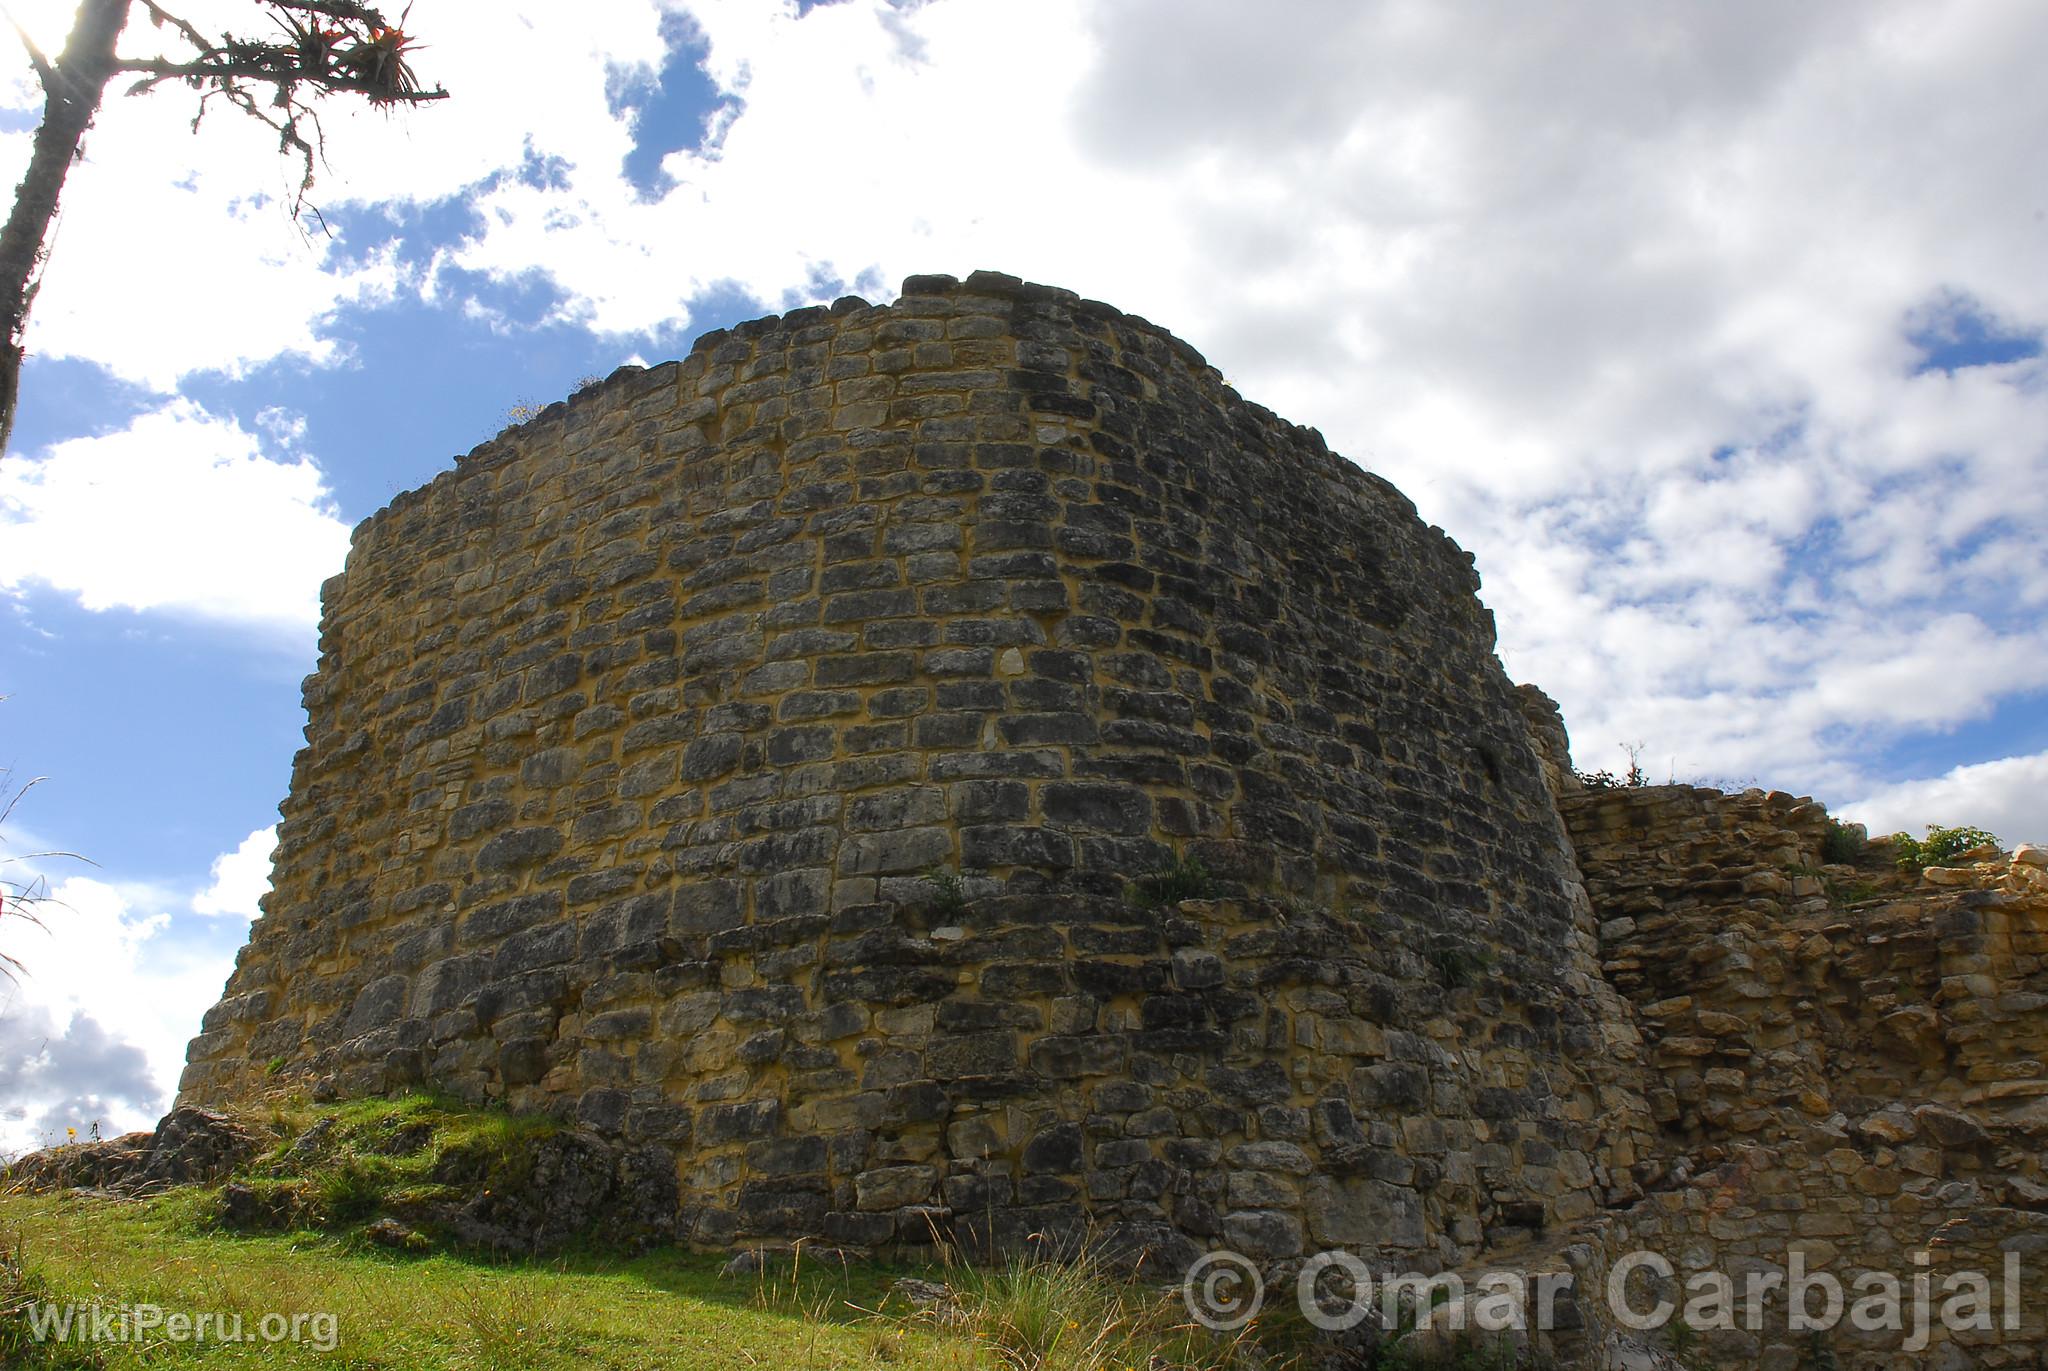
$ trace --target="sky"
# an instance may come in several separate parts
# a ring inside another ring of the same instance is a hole
[[[30,968],[0,999],[0,1147],[148,1125],[168,1104],[187,1040],[219,990],[267,883],[271,831],[304,720],[297,683],[314,666],[319,583],[341,568],[351,527],[509,422],[623,363],[681,356],[698,332],[852,292],[883,303],[907,274],[992,269],[1075,289],[1172,328],[1241,390],[1391,481],[1476,556],[1508,671],[1560,700],[1581,769],[1626,771],[1632,746],[1649,778],[1807,793],[1877,832],[1974,823],[2011,842],[2048,840],[2048,204],[2037,131],[2048,126],[2048,6],[1918,0],[1646,6],[1626,1],[1295,0],[1261,7],[1211,0],[414,0],[419,70],[452,98],[396,116],[331,105],[313,223],[291,217],[295,170],[261,127],[216,108],[194,133],[189,92],[111,98],[71,179],[30,333],[21,412],[0,486],[0,764],[34,787],[0,828],[12,878],[48,881],[47,929],[0,921],[0,946]],[[16,180],[40,111],[27,60],[0,61],[0,162]],[[11,0],[10,11],[51,51],[71,18],[66,0]],[[195,0],[186,16],[213,29],[261,29],[255,0]],[[164,41],[138,18],[122,50],[143,56]]]

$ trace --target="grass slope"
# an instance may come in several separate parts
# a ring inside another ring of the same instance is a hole
[[[438,1239],[424,1251],[395,1251],[366,1240],[363,1229],[380,1214],[405,1213],[462,1185],[490,1184],[517,1175],[526,1146],[557,1126],[421,1096],[320,1107],[281,1105],[246,1120],[277,1141],[232,1178],[268,1196],[282,1232],[233,1231],[223,1226],[220,1187],[189,1187],[139,1201],[72,1192],[0,1195],[0,1368],[314,1367],[393,1371],[576,1369],[902,1368],[906,1371],[1137,1371],[1250,1365],[1248,1339],[1222,1340],[1189,1326],[1177,1292],[1126,1284],[1093,1267],[1040,1261],[983,1271],[957,1267],[922,1271],[784,1259],[749,1277],[721,1277],[726,1258],[661,1248],[637,1257],[604,1250],[601,1232],[564,1257],[515,1261],[460,1249]],[[32,1336],[31,1311],[47,1306],[156,1307],[168,1314],[238,1317],[247,1341],[173,1340],[160,1329],[129,1341],[60,1343]],[[905,1273],[945,1283],[954,1301],[943,1320],[914,1312],[890,1288]],[[302,1328],[299,1341],[257,1341],[266,1316]]]
[[[16,1256],[26,1294],[44,1301],[160,1306],[172,1312],[237,1314],[252,1333],[266,1314],[306,1315],[307,1341],[274,1345],[198,1343],[32,1345],[20,1314],[0,1323],[0,1365],[31,1367],[263,1366],[494,1371],[515,1368],[700,1368],[813,1367],[972,1368],[993,1365],[975,1341],[862,1312],[882,1309],[888,1274],[866,1269],[843,1274],[818,1266],[738,1281],[718,1278],[720,1259],[665,1252],[634,1259],[584,1255],[533,1263],[491,1263],[448,1253],[395,1255],[326,1233],[246,1236],[197,1231],[186,1208],[171,1199],[131,1203],[62,1197],[0,1199],[0,1237]],[[335,1350],[319,1351],[311,1317],[334,1315]]]

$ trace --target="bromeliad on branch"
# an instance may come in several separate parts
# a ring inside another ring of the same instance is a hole
[[[113,77],[124,72],[138,77],[127,93],[141,94],[167,82],[181,82],[201,93],[195,131],[211,100],[222,99],[276,131],[281,149],[303,161],[294,214],[303,209],[324,144],[314,99],[349,94],[382,108],[441,100],[448,92],[424,87],[410,64],[418,43],[403,29],[410,7],[394,25],[378,9],[355,0],[250,0],[279,30],[269,37],[212,36],[153,0],[81,0],[72,31],[54,62],[16,25],[45,93],[44,119],[36,132],[31,160],[0,238],[0,453],[15,420],[24,333],[63,184]],[[132,5],[139,5],[157,29],[168,33],[191,52],[174,57],[123,58],[116,49]]]
[[[223,81],[260,81],[278,86],[280,94],[297,94],[288,88],[309,85],[315,94],[351,93],[364,96],[374,104],[409,103],[446,98],[445,89],[424,90],[410,66],[408,54],[418,45],[400,26],[389,23],[376,9],[347,0],[260,0],[268,6],[286,41],[242,39],[228,33],[216,42],[151,0],[138,0],[158,27],[171,29],[197,50],[194,56],[181,62],[163,58],[118,60],[115,69],[144,75],[128,93],[140,93],[166,80],[183,79],[196,86]]]
[[[195,129],[208,101],[218,96],[274,128],[280,135],[280,150],[296,153],[304,162],[300,201],[312,185],[320,141],[318,119],[306,99],[335,94],[357,94],[378,107],[446,99],[445,89],[425,90],[411,66],[409,55],[418,45],[401,27],[411,8],[393,25],[377,9],[351,0],[263,0],[282,37],[251,40],[224,33],[216,42],[153,0],[138,0],[157,27],[170,29],[197,51],[181,62],[163,58],[116,60],[115,71],[139,74],[128,94],[140,94],[168,81],[182,81],[203,93]],[[309,122],[315,132],[310,142],[300,131]],[[267,87],[262,99],[251,87]]]

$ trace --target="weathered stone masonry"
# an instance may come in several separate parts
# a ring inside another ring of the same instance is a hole
[[[851,299],[705,336],[682,362],[620,373],[485,445],[359,527],[346,571],[325,586],[321,649],[265,911],[190,1053],[182,1103],[243,1101],[282,1086],[348,1096],[423,1085],[572,1118],[616,1149],[621,1182],[678,1241],[716,1247],[803,1239],[905,1255],[945,1239],[981,1252],[1090,1229],[1174,1265],[1227,1245],[1283,1276],[1307,1252],[1343,1247],[1377,1269],[1571,1269],[1582,1295],[1546,1349],[1574,1366],[1620,1347],[1598,1298],[1610,1262],[1648,1246],[1686,1269],[1781,1270],[1791,1248],[1840,1273],[2028,1261],[2024,1327],[1903,1351],[1899,1334],[1830,1342],[1842,1367],[2042,1366],[2048,1298],[2048,882],[2039,851],[1918,878],[1824,864],[1819,807],[1776,793],[1579,787],[1554,705],[1503,677],[1470,560],[1390,487],[1228,389],[1191,349],[1149,323],[1065,292],[985,274],[914,278],[888,308]],[[1791,1370],[1817,1353],[1777,1301],[1767,1328],[1708,1337],[1723,1362]],[[1141,909],[1128,883],[1193,857],[1216,876],[1212,895]]]
[[[2048,1356],[2048,1103],[2048,851],[2025,848],[1923,873],[1899,872],[1881,847],[1851,866],[1826,859],[1827,814],[1810,800],[1757,789],[1734,795],[1688,785],[1585,790],[1560,766],[1562,808],[1601,923],[1603,969],[1642,1026],[1657,1137],[1636,1174],[1649,1193],[1591,1226],[1606,1257],[1643,1249],[1665,1255],[1681,1273],[1720,1271],[1736,1282],[1787,1277],[1794,1257],[1850,1288],[1860,1274],[1888,1273],[1906,1286],[1925,1270],[1938,1314],[1952,1273],[1987,1273],[1998,1301],[1984,1328],[1944,1328],[1937,1317],[1918,1348],[1900,1331],[1859,1329],[1852,1320],[1818,1334],[1790,1329],[1783,1286],[1764,1298],[1762,1327],[1705,1331],[1702,1345],[1723,1364],[1795,1371],[1827,1352],[1841,1368],[2041,1367]],[[1542,701],[1532,710],[1536,734],[1561,761],[1563,734]],[[2008,1261],[2019,1260],[2017,1311],[2003,1301]]]
[[[1589,915],[1465,555],[1389,487],[1228,390],[1192,350],[1152,325],[1068,293],[982,275],[912,279],[892,307],[845,301],[703,337],[684,361],[621,375],[480,448],[358,529],[347,571],[326,586],[321,653],[265,915],[191,1054],[184,1097],[218,1101],[298,1078],[347,1094],[425,1083],[578,1119],[677,1156],[681,1239],[709,1243],[815,1235],[874,1248],[1097,1224],[1152,1242],[1221,1241],[1274,1258],[1337,1242],[1445,1264],[1584,1216],[1631,1183],[1612,1168],[1594,1121],[1641,1103],[1615,1082]],[[1218,874],[1222,898],[1144,912],[1125,899],[1125,881],[1189,856]],[[957,909],[918,874],[933,866],[965,878]]]

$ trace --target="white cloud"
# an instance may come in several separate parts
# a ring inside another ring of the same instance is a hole
[[[1883,786],[1841,809],[1841,818],[1866,824],[1873,834],[1905,831],[1919,836],[1929,824],[1979,827],[1998,835],[2008,848],[2020,842],[2048,843],[2048,750],[2039,753],[1956,767],[1943,776]]]
[[[2048,327],[2048,275],[2015,122],[2048,117],[2024,70],[2048,38],[2048,15],[1854,4],[1652,12],[1620,3],[1482,14],[1399,5],[1301,4],[1257,17],[1225,3],[834,4],[797,19],[791,6],[704,0],[687,5],[711,47],[706,69],[741,106],[714,146],[670,155],[671,193],[646,203],[599,140],[545,183],[506,182],[478,198],[485,229],[452,259],[512,279],[545,272],[594,329],[653,329],[719,281],[769,302],[807,302],[818,280],[990,266],[1073,287],[1163,321],[1205,350],[1245,392],[1304,422],[1391,479],[1479,555],[1511,668],[1560,695],[1590,766],[1613,764],[1611,741],[1640,739],[1676,770],[1857,794],[1886,739],[1979,716],[2048,673],[2047,546],[2048,365],[2032,360],[1915,375],[1910,333],[1973,310],[2022,335]]]
[[[487,6],[423,0],[413,6],[407,29],[424,40],[414,66],[428,84],[445,86],[452,98],[395,113],[374,110],[357,101],[331,100],[324,109],[329,154],[313,196],[323,204],[432,201],[450,196],[502,169],[516,169],[555,158],[617,170],[634,144],[630,123],[613,113],[611,95],[649,84],[666,55],[661,18],[673,6],[652,0],[585,0],[572,8],[547,0],[500,0]]]
[[[203,919],[181,926],[169,911],[185,906],[190,897],[153,887],[52,871],[47,900],[39,909],[41,928],[13,916],[0,921],[0,948],[27,968],[15,983],[0,988],[0,1152],[37,1146],[68,1125],[84,1131],[97,1118],[105,1134],[151,1127],[172,1099],[187,1044],[225,983],[240,931]]]
[[[152,1127],[175,1095],[188,1041],[199,1032],[203,1014],[218,1000],[243,935],[241,920],[257,915],[256,900],[268,887],[275,827],[255,831],[233,851],[214,859],[209,887],[190,894],[158,884],[118,881],[80,874],[62,859],[5,857],[7,849],[34,851],[43,846],[21,832],[0,853],[10,883],[39,886],[46,896],[34,909],[34,922],[11,912],[0,920],[0,950],[22,964],[13,982],[0,982],[0,1155],[64,1140],[67,1127],[84,1136],[95,1123],[104,1135]],[[185,916],[186,909],[227,919]]]
[[[197,139],[188,130],[189,110],[112,101],[68,179],[27,339],[29,354],[96,360],[121,377],[165,391],[190,372],[214,370],[235,374],[286,353],[319,363],[337,360],[336,345],[321,334],[321,325],[341,307],[388,299],[404,278],[387,256],[329,271],[333,244],[298,232],[286,211],[292,186],[281,183],[274,139],[256,139],[217,113]],[[27,162],[30,133],[0,133],[0,172],[11,185]]]
[[[686,318],[689,300],[723,284],[768,302],[803,302],[819,291],[819,275],[851,281],[870,271],[885,279],[957,259],[993,262],[1080,287],[1121,285],[1120,302],[1141,304],[1140,278],[1184,263],[1167,239],[1139,251],[1104,234],[1093,253],[1077,252],[1071,227],[1047,234],[1048,219],[1094,199],[1124,207],[1148,181],[1085,160],[1063,123],[1089,47],[1070,2],[999,0],[976,6],[931,5],[904,12],[868,2],[822,6],[798,21],[792,7],[748,1],[687,6],[709,48],[708,68],[727,95],[745,104],[713,146],[673,151],[663,164],[677,188],[650,203],[622,176],[618,151],[599,140],[552,139],[546,147],[567,161],[553,182],[508,181],[477,198],[487,230],[450,257],[455,264],[513,279],[538,270],[552,277],[595,330],[656,329]],[[1045,175],[1021,175],[1013,156],[1042,163]]]
[[[358,256],[317,228],[303,232],[290,215],[303,165],[279,153],[277,135],[236,110],[217,104],[193,132],[197,94],[173,83],[136,98],[124,94],[130,81],[117,78],[67,180],[28,337],[29,353],[90,359],[126,378],[168,391],[184,375],[213,369],[234,375],[284,354],[327,365],[344,359],[324,325],[343,307],[379,303],[417,284],[388,252]],[[427,114],[376,114],[337,100],[321,110],[329,157],[318,166],[314,204],[332,204],[353,194],[447,194],[498,165],[517,165],[522,122],[505,118],[512,87],[500,80],[498,100],[471,98],[454,120],[432,125]],[[176,7],[205,31],[248,33],[267,26],[266,12],[241,0],[196,0]],[[488,15],[467,26],[452,18],[446,53],[437,45],[434,64],[463,72],[498,49]],[[23,20],[51,52],[58,48],[75,4],[31,0]],[[137,10],[120,41],[124,56],[180,51]],[[32,134],[23,130],[0,135],[0,173],[11,186],[27,164]],[[10,108],[40,112],[41,97],[24,63],[0,98]],[[359,156],[358,187],[335,174]],[[435,136],[413,145],[414,120]]]
[[[1960,767],[1940,778],[1881,784],[1884,744],[1982,718],[2048,678],[2048,364],[2038,357],[1917,375],[1916,331],[1955,338],[1971,313],[2018,337],[2048,330],[2048,250],[2031,129],[2048,122],[2048,9],[1887,1],[1659,8],[1606,0],[1565,7],[1463,7],[1319,0],[1253,10],[1221,0],[842,0],[799,16],[789,0],[508,0],[487,6],[419,0],[420,68],[455,98],[396,118],[334,105],[318,198],[417,236],[423,204],[461,193],[480,226],[471,238],[398,255],[299,233],[284,215],[295,175],[264,131],[222,110],[193,138],[187,92],[110,101],[73,176],[30,343],[156,386],[287,355],[345,364],[326,321],[404,291],[459,292],[457,267],[558,288],[565,316],[611,334],[664,333],[715,288],[787,308],[856,281],[881,296],[905,273],[995,268],[1070,287],[1158,320],[1205,351],[1241,388],[1389,478],[1478,555],[1510,670],[1559,696],[1588,768],[1625,766],[1615,743],[1641,741],[1651,778],[1749,780],[1818,794],[1880,831],[1946,821],[2041,840],[2048,753]],[[46,582],[92,607],[167,610],[305,632],[348,541],[295,413],[267,409],[250,430],[175,400],[123,429],[0,462],[0,588]],[[92,1108],[146,1125],[226,971],[238,923],[262,888],[270,842],[261,832],[219,858],[200,893],[67,878],[50,935],[0,925],[34,974],[0,1011],[0,1097],[20,1094],[0,1140]],[[670,191],[651,200],[624,177],[636,101],[664,59],[663,16],[687,12],[728,110],[701,146],[668,129]],[[54,47],[72,0],[19,0],[12,11]],[[247,22],[247,0],[195,0],[201,22]],[[29,135],[0,133],[0,174],[17,175]],[[468,314],[515,333],[522,323],[483,301]]]
[[[309,457],[266,457],[257,436],[180,399],[139,417],[125,430],[56,443],[37,459],[8,458],[0,467],[0,588],[17,590],[35,581],[76,596],[87,609],[167,610],[303,633],[317,621],[319,583],[342,568],[349,528],[336,515],[319,469]]]
[[[139,1047],[114,1037],[87,1012],[75,1012],[62,1022],[43,1005],[28,1005],[0,1015],[0,1102],[0,1155],[54,1143],[112,1136],[148,1127],[161,1112],[165,1094]]]
[[[253,831],[234,851],[217,856],[212,863],[210,886],[192,898],[191,907],[197,913],[253,920],[260,915],[259,899],[271,889],[272,856],[276,846],[276,825]]]
[[[789,0],[615,0],[463,6],[420,1],[421,69],[456,98],[397,118],[335,107],[323,194],[389,204],[395,225],[417,225],[412,206],[469,186],[480,229],[435,260],[513,281],[552,280],[570,317],[602,332],[664,331],[714,287],[792,306],[854,281],[989,266],[1072,287],[1160,320],[1207,352],[1240,387],[1388,477],[1478,555],[1511,670],[1559,695],[1589,766],[1614,764],[1613,741],[1640,739],[1681,774],[1753,777],[1834,797],[1870,792],[1885,741],[1985,714],[2047,673],[2048,363],[2036,358],[1915,375],[1914,331],[1950,334],[1972,312],[2019,336],[2048,329],[2048,271],[2032,146],[2012,132],[2048,122],[2048,93],[2035,78],[2048,10],[1896,1],[1649,9],[1619,1],[1502,9],[1312,0],[1256,14],[1222,0],[990,0],[902,5],[850,0],[798,14]],[[333,362],[320,322],[333,309],[450,281],[297,239],[274,206],[287,180],[266,140],[224,118],[190,139],[168,96],[111,108],[79,174],[37,322],[37,347],[91,357],[150,381],[290,352]],[[663,16],[681,11],[709,46],[705,69],[732,106],[703,145],[668,154],[672,190],[651,201],[621,171],[635,128],[614,106],[660,66]]]

